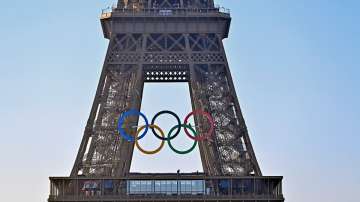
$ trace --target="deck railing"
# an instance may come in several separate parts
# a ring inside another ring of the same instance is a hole
[[[132,9],[118,8],[115,6],[114,6],[103,9],[101,15],[103,18],[113,16],[111,15],[115,14],[123,16],[143,16],[141,15],[150,16],[169,16],[190,15],[197,15],[213,13],[218,13],[229,16],[230,14],[230,9],[229,9],[222,7],[197,8],[154,8]]]

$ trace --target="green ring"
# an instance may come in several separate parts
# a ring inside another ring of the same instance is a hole
[[[180,151],[176,149],[172,146],[170,138],[172,134],[173,131],[179,127],[187,128],[188,129],[196,136],[197,136],[197,132],[189,125],[181,124],[183,125],[178,125],[173,127],[169,132],[167,136],[168,137],[167,140],[168,144],[172,151],[173,151],[178,154],[185,155],[183,154],[187,154],[193,151],[195,148],[197,144],[197,142],[195,139],[194,142],[193,146],[189,149],[185,151]]]

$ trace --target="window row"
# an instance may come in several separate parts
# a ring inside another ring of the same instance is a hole
[[[204,194],[205,190],[205,182],[202,180],[178,180],[180,181],[174,180],[132,180],[127,182],[128,192],[128,194]]]

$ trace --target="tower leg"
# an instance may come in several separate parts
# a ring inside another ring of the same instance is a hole
[[[87,176],[122,176],[129,172],[130,168],[134,144],[125,140],[118,135],[117,128],[117,122],[120,114],[130,109],[135,109],[140,110],[143,87],[143,77],[141,68],[137,65],[107,65],[102,79],[98,88],[99,93],[95,99],[93,109],[95,113],[91,113],[82,143],[71,175],[74,176],[81,174]],[[135,134],[138,118],[133,117],[128,120],[128,125],[133,127],[128,128],[129,134]]]
[[[258,166],[248,135],[245,123],[243,119],[233,86],[232,85],[230,75],[225,64],[195,64],[192,71],[191,86],[193,105],[194,109],[200,109],[204,111],[210,112],[215,119],[215,129],[212,140],[200,143],[201,150],[206,157],[207,171],[209,175],[233,175],[246,176],[251,174],[260,176],[261,172]],[[206,133],[210,127],[206,119],[197,118],[195,120],[197,128],[201,133]]]

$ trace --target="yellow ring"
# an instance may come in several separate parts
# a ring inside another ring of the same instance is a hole
[[[145,129],[146,125],[145,125],[141,127],[137,131],[135,139],[135,144],[136,146],[143,154],[152,155],[156,154],[161,151],[164,146],[165,142],[164,140],[163,140],[158,148],[152,151],[148,151],[144,149],[139,145],[138,140],[138,136],[140,132],[144,129]],[[165,135],[161,128],[156,125],[149,125],[150,128],[157,129],[160,133],[160,134],[164,139],[165,137]]]
[[[132,132],[134,130],[125,126],[129,125],[128,122],[129,122],[128,119],[125,119],[123,124],[122,127],[127,134],[131,134],[132,137]]]

